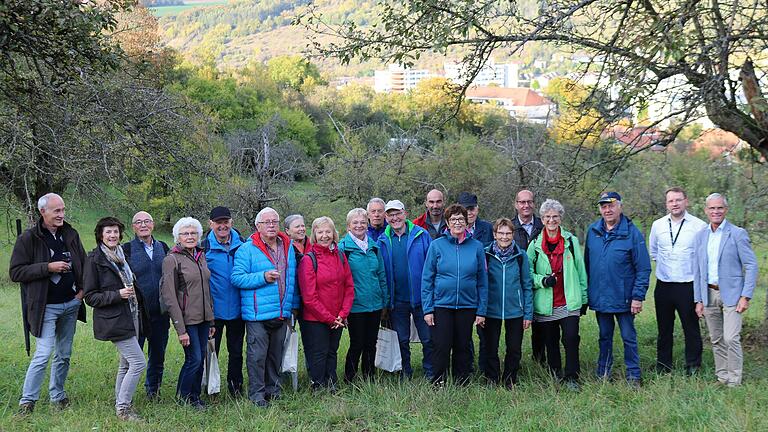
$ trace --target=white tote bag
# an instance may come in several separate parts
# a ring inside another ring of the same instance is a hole
[[[381,327],[379,330],[376,350],[375,365],[378,368],[388,372],[396,372],[402,370],[402,361],[397,333],[393,330]]]
[[[289,327],[284,343],[283,350],[283,356],[281,366],[281,372],[296,373],[298,370],[298,356],[299,334],[293,327]]]
[[[209,339],[207,345],[207,352],[204,364],[202,383],[202,387],[207,390],[207,394],[210,395],[218,394],[220,391],[221,378],[220,377],[220,370],[217,356],[215,350],[215,343],[213,339]]]
[[[413,315],[411,315],[410,322],[410,343],[421,343],[418,333],[414,320]]]

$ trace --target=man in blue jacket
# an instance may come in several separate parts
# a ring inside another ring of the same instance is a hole
[[[636,330],[634,324],[634,316],[642,311],[642,305],[648,288],[651,269],[650,259],[643,235],[630,219],[622,214],[621,196],[615,192],[605,192],[600,195],[598,203],[602,218],[590,225],[586,233],[585,252],[585,261],[588,277],[588,295],[589,307],[596,312],[599,330],[599,355],[597,369],[597,376],[604,379],[610,378],[613,359],[612,349],[615,321],[618,322],[623,343],[627,382],[634,387],[639,387],[641,383],[641,375]]]
[[[242,371],[243,357],[243,343],[245,332],[245,325],[240,313],[240,292],[230,281],[236,251],[244,241],[234,228],[230,210],[226,207],[220,207],[213,208],[210,214],[209,223],[210,230],[202,243],[208,267],[211,273],[210,282],[210,290],[214,308],[215,348],[218,356],[225,327],[227,335],[228,364],[227,369],[227,385],[230,393],[234,398],[242,393],[243,375]]]
[[[410,320],[412,315],[423,349],[423,358],[422,363],[426,379],[433,379],[432,356],[433,348],[429,329],[423,318],[421,294],[422,273],[428,249],[432,240],[428,232],[407,220],[407,213],[402,202],[398,200],[393,200],[386,203],[385,210],[388,225],[378,240],[381,253],[384,262],[387,284],[390,294],[390,301],[388,306],[391,311],[392,326],[398,335],[403,367],[403,376],[410,378],[413,373],[410,361]]]
[[[144,299],[144,304],[150,319],[150,328],[149,335],[141,334],[139,338],[139,344],[143,348],[145,340],[148,340],[148,363],[145,380],[145,388],[149,400],[158,400],[164,369],[165,354],[169,335],[170,321],[168,315],[161,313],[159,299],[159,289],[162,272],[162,262],[169,250],[168,244],[153,238],[154,222],[152,217],[148,212],[140,211],[132,217],[132,228],[136,236],[133,240],[122,245],[125,257],[132,271],[136,277],[136,285],[140,289]]]

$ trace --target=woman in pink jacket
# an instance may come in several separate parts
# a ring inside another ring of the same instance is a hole
[[[303,306],[303,314],[302,339],[309,363],[310,376],[313,390],[325,387],[334,392],[337,379],[337,352],[343,328],[347,326],[347,319],[353,303],[354,291],[353,278],[345,256],[337,247],[339,237],[333,221],[327,217],[320,217],[313,221],[311,231],[311,246],[300,261],[299,268],[299,281]]]

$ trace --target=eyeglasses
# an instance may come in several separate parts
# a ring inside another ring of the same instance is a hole
[[[270,220],[266,221],[261,221],[257,223],[263,224],[269,226],[275,226],[279,224],[279,221],[277,220]]]
[[[387,213],[387,216],[394,219],[399,218],[403,216],[405,212],[403,211],[397,211],[395,212],[391,212]]]
[[[523,205],[527,205],[532,206],[534,203],[534,201],[530,200],[516,200],[517,204]]]
[[[562,218],[558,215],[545,215],[541,217],[543,218],[541,219],[548,220],[559,220]]]
[[[451,218],[447,221],[451,224],[454,225],[461,225],[466,223],[466,220],[463,218]]]
[[[148,225],[153,224],[153,220],[151,219],[145,219],[143,220],[138,220],[131,222],[135,225],[140,225],[138,226],[144,225]]]
[[[513,236],[514,233],[511,231],[496,231],[495,234],[500,237],[504,237]]]
[[[194,237],[198,236],[198,232],[194,231],[196,232],[181,232],[178,234],[180,238],[181,237]]]

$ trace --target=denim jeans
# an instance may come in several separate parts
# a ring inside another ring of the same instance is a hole
[[[615,325],[614,319],[618,323],[624,347],[624,358],[626,369],[626,378],[629,380],[640,380],[641,374],[636,330],[634,326],[634,316],[630,312],[618,313],[605,313],[597,312],[596,314],[599,330],[599,355],[597,369],[596,373],[599,378],[609,378],[611,374],[613,359],[613,337]]]
[[[423,311],[421,305],[414,307],[406,303],[396,303],[391,313],[391,320],[393,328],[397,333],[400,347],[402,361],[403,373],[406,377],[411,377],[413,372],[410,360],[410,317],[413,315],[414,322],[422,345],[423,355],[422,363],[425,376],[430,380],[434,377],[433,362],[432,364],[433,346],[429,328],[423,318]]]
[[[147,393],[151,394],[159,392],[162,382],[164,367],[165,354],[169,336],[170,321],[168,315],[159,315],[150,317],[151,334],[148,338],[141,336],[138,341],[143,350],[145,339],[148,339],[148,357],[145,381],[145,388]]]
[[[66,303],[56,304],[49,304],[45,306],[44,320],[40,337],[36,339],[36,346],[26,374],[21,397],[19,403],[33,403],[38,400],[43,379],[49,358],[53,354],[49,387],[50,400],[57,403],[67,397],[64,386],[69,369],[73,338],[75,334],[78,311],[82,301],[76,298]]]
[[[177,395],[182,399],[186,401],[193,402],[199,400],[201,391],[204,362],[207,349],[207,343],[210,324],[207,321],[199,324],[186,326],[187,333],[189,337],[190,342],[188,346],[184,348],[185,360],[180,371],[177,388]]]

